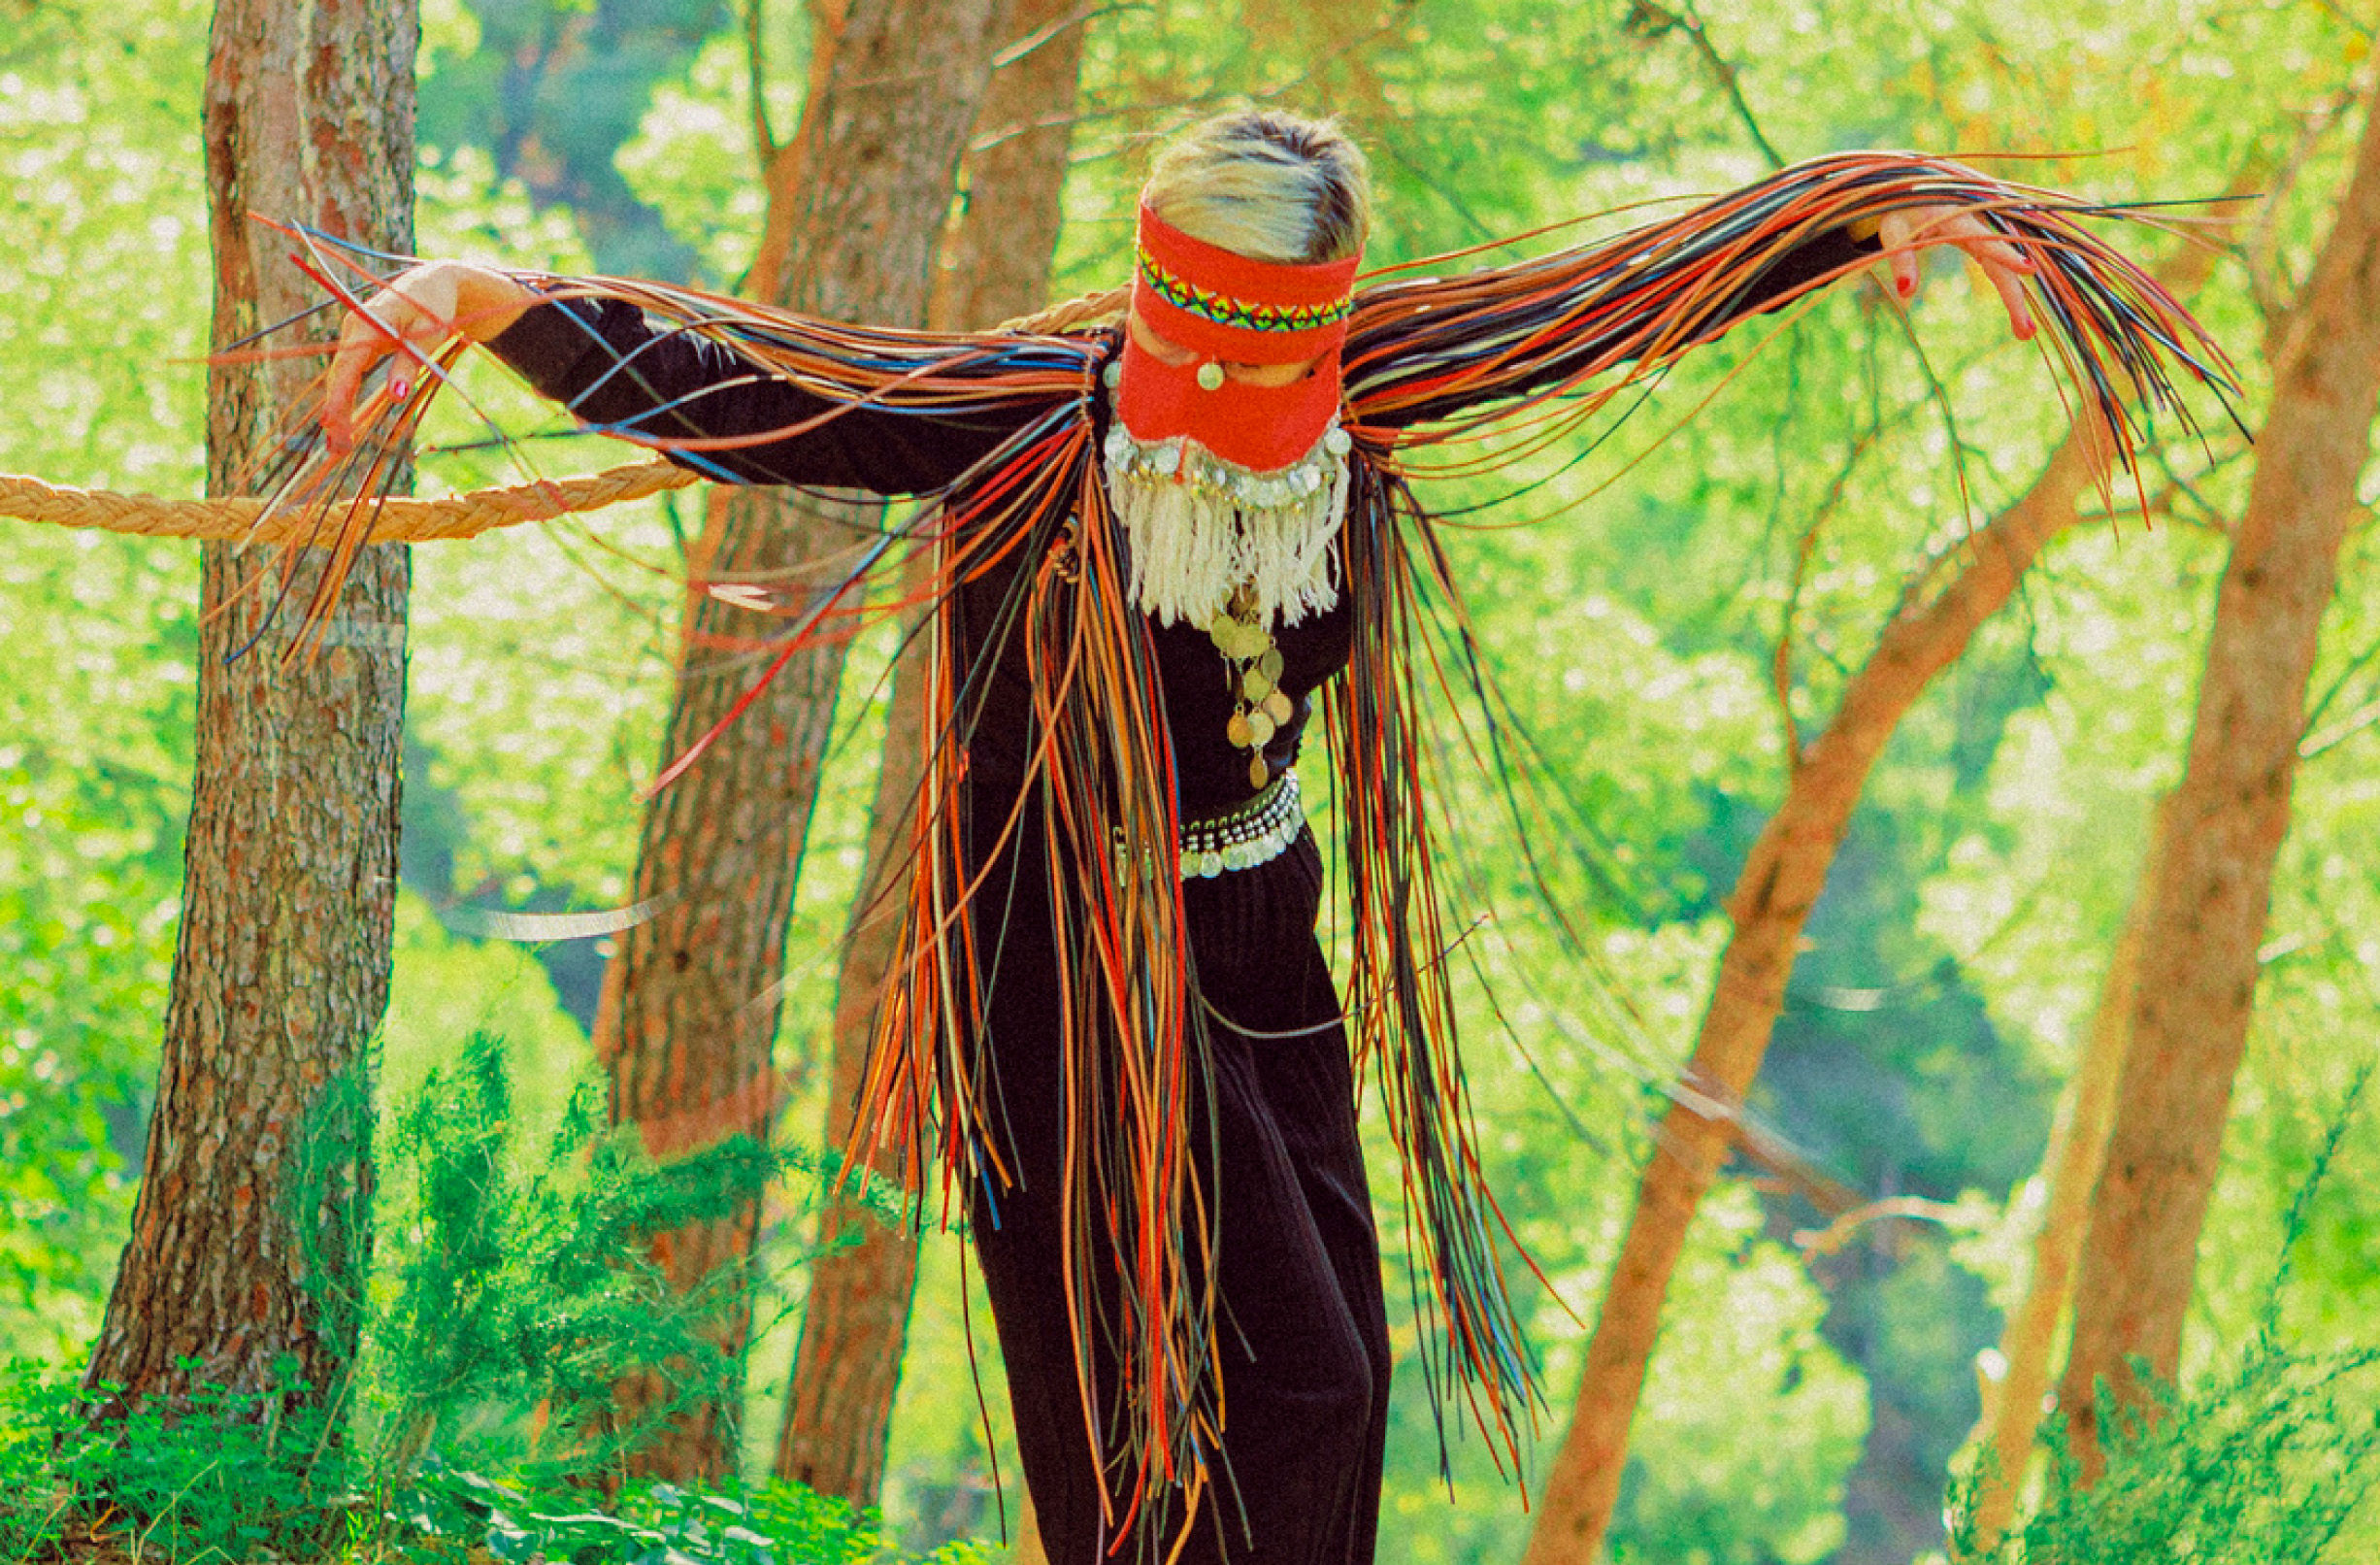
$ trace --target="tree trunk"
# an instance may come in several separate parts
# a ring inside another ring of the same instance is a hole
[[[2110,1131],[2137,991],[2141,942],[2152,889],[2159,879],[2158,854],[2169,826],[2170,804],[2162,798],[2153,814],[2147,856],[2107,970],[2080,1060],[2062,1099],[2041,1166],[2045,1198],[2040,1224],[2033,1239],[2030,1270],[2023,1298],[2003,1325],[2000,1377],[1986,1382],[1981,1415],[1971,1440],[1981,1464],[1972,1507],[1977,1539],[1990,1545],[2003,1536],[2013,1518],[2053,1375],[2061,1325],[2073,1299],[2074,1276]]]
[[[1028,1490],[1020,1504],[1017,1535],[1009,1565],[1049,1565],[1046,1553],[1040,1540],[1036,1511]]]
[[[409,557],[401,546],[364,548],[330,614],[318,654],[285,659],[321,561],[314,552],[211,544],[203,550],[198,734],[183,901],[142,1188],[87,1383],[123,1388],[112,1404],[181,1395],[195,1382],[321,1400],[346,1377],[356,1346],[371,1181],[367,1042],[384,1013],[390,972]],[[216,282],[211,342],[219,350],[318,303],[320,291],[281,257],[289,243],[249,219],[253,211],[397,253],[412,249],[415,7],[412,0],[221,0],[215,17],[204,117]],[[210,373],[209,494],[240,494],[292,421],[317,360],[218,361]],[[335,318],[308,328],[327,343]]]
[[[1660,1312],[1689,1226],[1734,1138],[1738,1113],[1769,1042],[1802,935],[1873,761],[1934,676],[1961,656],[1977,628],[2005,603],[2040,549],[2072,521],[2080,495],[2105,482],[2114,455],[2105,429],[2095,422],[2076,426],[2030,490],[1952,554],[1965,562],[1930,601],[1923,588],[1950,563],[1939,559],[1912,581],[1872,653],[1850,682],[1827,729],[1795,758],[1785,799],[1759,836],[1728,902],[1735,925],[1684,1081],[1661,1125],[1589,1349],[1571,1425],[1552,1469],[1523,1565],[1585,1565],[1598,1557],[1618,1495],[1629,1433],[1656,1340]],[[2212,244],[2184,247],[2160,273],[2167,289],[2186,298],[2203,283],[2217,251]],[[2258,163],[2233,183],[2251,189]]]
[[[2355,168],[2309,283],[2274,353],[2271,403],[2258,441],[2256,472],[2220,589],[2187,766],[2176,790],[2143,949],[2131,1046],[2084,1251],[2071,1349],[2059,1398],[2086,1474],[2097,1469],[2099,1382],[2124,1405],[2143,1405],[2130,1362],[2136,1355],[2161,1379],[2176,1375],[2198,1242],[2252,1010],[2275,857],[2286,830],[2311,670],[2344,536],[2360,513],[2356,495],[2380,397],[2380,116],[2370,103]]]
[[[2106,480],[2113,454],[2105,429],[2096,423],[2076,427],[2028,493],[1914,581],[1823,733],[1795,758],[1785,798],[1763,829],[1727,905],[1735,925],[1684,1080],[1661,1124],[1589,1349],[1570,1428],[1550,1471],[1524,1565],[1586,1565],[1597,1558],[1617,1499],[1630,1430],[1653,1349],[1666,1292],[1700,1201],[1715,1179],[1772,1032],[1804,927],[1874,760],[1934,676],[1961,656],[1976,629],[2004,604],[2039,550],[2074,519],[2078,498]],[[2185,296],[2203,282],[2214,252],[2211,246],[2185,248],[2164,271],[2166,287]],[[1926,585],[1963,556],[1954,574],[1930,600]]]
[[[1700,1201],[1713,1182],[1732,1138],[1732,1126],[1766,1051],[1803,929],[1873,760],[1934,675],[1956,659],[1983,620],[2001,605],[2044,543],[2073,518],[2077,498],[2105,465],[2103,446],[2079,434],[2069,438],[2032,491],[1970,540],[1971,557],[1937,599],[1898,616],[1849,685],[1834,720],[1798,760],[1784,801],[1763,829],[1728,903],[1735,926],[1681,1089],[1663,1118],[1588,1351],[1571,1425],[1550,1473],[1523,1565],[1587,1565],[1598,1558],[1619,1489],[1630,1429],[1651,1355],[1666,1291]]]
[[[1039,310],[1044,304],[1063,219],[1062,202],[1078,96],[1083,29],[1088,13],[1062,0],[1004,0],[995,35],[1005,40],[1003,56],[985,96],[970,150],[961,218],[937,279],[932,311],[936,325],[952,330],[985,329]]]
[[[767,1139],[775,1107],[774,1060],[786,926],[843,658],[841,647],[822,646],[795,658],[688,775],[652,800],[644,824],[635,894],[662,911],[629,934],[608,975],[595,1041],[610,1073],[614,1122],[638,1124],[656,1156],[682,1155],[739,1134]],[[988,0],[852,0],[839,17],[821,15],[812,92],[794,142],[770,151],[768,239],[748,287],[755,296],[827,317],[897,325],[924,322],[933,256],[949,206],[955,169],[985,81]],[[689,614],[663,756],[676,758],[719,720],[756,674],[741,651],[766,645],[786,622],[728,604],[704,590],[711,583],[748,581],[799,592],[816,580],[803,569],[848,543],[853,519],[873,525],[874,511],[769,490],[740,489],[715,497],[691,573]],[[636,1471],[689,1482],[734,1471],[740,1391],[677,1418],[631,1461]],[[759,1208],[750,1202],[731,1217],[653,1236],[654,1257],[681,1290],[752,1253]],[[620,1416],[631,1426],[669,1395],[660,1372],[622,1383]],[[749,1332],[749,1306],[738,1304],[717,1328],[739,1360]]]
[[[863,1508],[879,1505],[893,1410],[917,1268],[917,1240],[911,1231],[887,1227],[856,1202],[830,1204],[819,1218],[820,1258],[811,1263],[803,1321],[775,1456],[775,1473]],[[920,770],[925,669],[913,649],[896,668],[862,888],[853,906],[839,982],[823,1146],[840,1149],[849,1138],[870,1042],[871,1020],[898,935],[897,912]]]
[[[1008,0],[998,31],[1028,50],[991,79],[971,157],[965,210],[935,289],[933,317],[945,328],[980,327],[1030,312],[1041,305],[1057,239],[1070,136],[1068,124],[1077,88],[1081,38],[1068,0]],[[857,1239],[814,1263],[775,1462],[776,1474],[866,1508],[878,1505],[917,1264],[917,1241],[850,1204],[832,1207],[820,1216],[821,1249]],[[840,1148],[849,1136],[878,999],[893,954],[923,752],[924,649],[917,645],[896,667],[882,764],[873,807],[866,871],[846,936],[840,978],[824,1145]]]

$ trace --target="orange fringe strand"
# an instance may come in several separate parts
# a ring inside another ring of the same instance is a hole
[[[866,552],[853,577],[925,549],[933,561],[932,754],[920,788],[899,958],[881,1003],[851,1165],[896,1168],[920,1192],[933,1155],[943,1165],[943,1215],[971,1184],[997,1194],[1008,1178],[982,1063],[970,1051],[983,1010],[963,805],[976,672],[955,665],[954,591],[996,566],[1016,565],[1005,630],[1029,648],[1040,729],[1019,811],[1037,811],[1065,982],[1063,1056],[1069,1063],[1069,1288],[1087,1438],[1117,1481],[1115,1535],[1160,1514],[1164,1489],[1215,1482],[1214,1302],[1205,1290],[1207,1216],[1198,1209],[1189,1107],[1204,1085],[1204,1026],[1184,944],[1180,885],[1171,873],[1118,875],[1115,845],[1169,865],[1177,826],[1173,759],[1144,623],[1124,590],[1128,572],[1093,449],[1101,336],[938,335],[837,326],[718,296],[609,280],[565,280],[575,293],[630,300],[656,318],[731,344],[756,367],[834,401],[807,429],[859,407],[1020,429],[906,529]],[[1436,1407],[1459,1399],[1516,1471],[1535,1417],[1535,1366],[1510,1297],[1507,1256],[1519,1253],[1484,1182],[1459,1049],[1444,890],[1436,875],[1424,685],[1484,693],[1434,522],[1405,482],[1416,451],[1525,429],[1529,445],[1572,430],[1750,309],[1769,309],[1870,259],[1776,290],[1767,283],[1803,246],[1896,210],[1945,204],[1976,212],[2038,265],[2029,282],[2061,377],[2117,437],[2129,470],[2152,409],[2176,412],[2175,376],[2229,390],[2229,366],[2202,331],[2148,276],[2078,224],[2101,209],[1923,156],[1866,152],[1810,161],[1685,214],[1534,260],[1436,279],[1381,278],[1359,289],[1346,356],[1345,424],[1357,438],[1343,582],[1356,606],[1353,659],[1325,705],[1354,905],[1349,1016],[1359,1063],[1377,1083],[1400,1153],[1426,1372]],[[795,624],[794,639],[849,632],[858,618],[893,611],[843,583]],[[705,472],[730,448],[792,438],[799,427],[735,441],[634,436]],[[1113,1263],[1124,1273],[1129,1304],[1116,1319],[1093,1311],[1095,1270]],[[1091,1385],[1092,1343],[1105,1331],[1125,1385]],[[281,490],[299,501],[339,476],[317,461]],[[433,370],[391,419],[409,428],[443,377]]]

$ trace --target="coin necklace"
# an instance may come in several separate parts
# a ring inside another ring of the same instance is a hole
[[[1283,667],[1282,655],[1259,615],[1252,587],[1242,584],[1204,627],[1225,660],[1236,709],[1227,725],[1227,737],[1234,746],[1251,752],[1248,772],[1251,787],[1262,789],[1272,779],[1265,749],[1293,714],[1292,702],[1277,685]]]

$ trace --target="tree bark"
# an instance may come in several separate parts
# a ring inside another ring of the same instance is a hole
[[[793,892],[843,652],[828,644],[797,656],[685,777],[651,801],[642,832],[636,895],[661,911],[627,936],[608,975],[595,1038],[610,1076],[613,1121],[638,1124],[657,1157],[681,1156],[739,1134],[766,1141],[776,1106],[773,1053]],[[755,296],[826,317],[896,325],[921,325],[958,160],[987,74],[988,0],[854,0],[837,16],[821,14],[816,49],[825,59],[793,143],[770,150],[768,242],[747,287]],[[710,583],[745,581],[801,594],[817,582],[819,562],[876,520],[876,510],[767,490],[740,489],[715,497],[691,571],[689,612],[663,757],[679,756],[721,718],[757,673],[739,652],[766,646],[785,623],[711,596]],[[631,1470],[685,1482],[732,1473],[739,1448],[738,1392],[680,1415],[631,1459]],[[759,1205],[749,1202],[730,1217],[652,1236],[654,1257],[681,1290],[749,1257],[758,1237]],[[619,1415],[631,1426],[671,1395],[660,1371],[622,1382]],[[739,1361],[749,1333],[749,1305],[737,1304],[717,1325],[724,1345]]]
[[[961,329],[988,326],[1041,305],[1060,226],[1073,105],[1077,93],[1081,36],[1069,0],[1008,0],[997,31],[1027,50],[992,78],[970,156],[964,212],[937,281],[932,315],[937,325]],[[776,1453],[775,1473],[863,1507],[878,1505],[917,1265],[915,1234],[887,1227],[856,1204],[840,1204],[820,1215],[821,1259],[812,1264],[802,1328]],[[923,756],[924,647],[918,643],[897,664],[862,885],[846,935],[839,984],[824,1146],[842,1147],[849,1136],[879,996],[892,960]]]
[[[2060,1405],[2086,1473],[2097,1472],[2100,1382],[2123,1406],[2143,1405],[2132,1358],[2167,1381],[2176,1375],[2199,1236],[2252,1011],[2275,858],[2286,830],[2310,675],[2344,537],[2361,512],[2356,493],[2380,398],[2380,118],[2371,97],[2353,173],[2306,290],[2273,357],[2274,383],[2249,494],[2220,588],[2188,760],[2176,791],[2151,913],[2114,1128],[2093,1206]]]
[[[1935,674],[1962,655],[1978,627],[2004,604],[2040,549],[2074,519],[2079,497],[2104,483],[2114,455],[2106,430],[2095,422],[2076,426],[2028,493],[1914,581],[1823,732],[1794,759],[1785,798],[1762,830],[1727,904],[1735,925],[1684,1080],[1660,1126],[1589,1349],[1570,1428],[1551,1469],[1523,1565],[1585,1565],[1598,1558],[1619,1492],[1630,1431],[1653,1350],[1666,1293],[1700,1201],[1714,1181],[1772,1033],[1801,939],[1873,762]],[[2165,271],[2165,284],[2185,296],[2204,280],[2214,250],[2185,248]],[[1930,599],[1925,589],[1955,563],[1955,572]]]
[[[2031,1247],[2031,1266],[2023,1298],[2003,1325],[2000,1377],[1985,1383],[1981,1415],[1971,1440],[1984,1466],[1977,1476],[1972,1517],[1977,1539],[1996,1543],[2012,1522],[2052,1380],[2061,1325],[2073,1301],[2074,1278],[2090,1215],[2091,1196],[2102,1166],[2130,1039],[2145,920],[2170,816],[2170,802],[2161,799],[2153,814],[2149,846],[2074,1074],[2066,1085],[2042,1161],[2045,1206]]]
[[[1896,726],[1936,673],[1956,659],[1985,618],[2004,603],[2041,547],[2073,518],[2077,497],[2106,466],[2103,442],[2078,435],[2069,438],[2031,492],[1970,540],[1971,558],[1936,599],[1898,615],[1849,686],[1834,718],[1799,759],[1781,806],[1763,829],[1728,903],[1735,925],[1681,1088],[1658,1129],[1632,1217],[1589,1348],[1571,1425],[1551,1470],[1523,1565],[1587,1565],[1598,1558],[1624,1472],[1628,1436],[1655,1343],[1666,1291],[1699,1203],[1712,1183],[1732,1138],[1732,1126],[1765,1054],[1804,926],[1870,768]]]
[[[986,329],[1040,309],[1045,302],[1063,220],[1062,201],[1072,146],[1072,129],[1078,98],[1085,12],[1064,0],[1003,0],[996,34],[1003,41],[1003,62],[990,80],[969,152],[961,216],[937,279],[931,316],[939,326],[953,330]]]
[[[198,731],[183,898],[143,1185],[86,1383],[121,1387],[110,1406],[182,1395],[195,1382],[320,1401],[345,1380],[356,1346],[371,1179],[367,1042],[384,1013],[390,973],[409,556],[401,546],[364,548],[328,617],[318,653],[286,658],[323,555],[211,543],[203,551]],[[215,16],[203,122],[216,282],[211,341],[218,350],[319,302],[319,290],[282,258],[289,244],[249,218],[257,212],[396,253],[412,250],[415,8],[412,0],[220,0]],[[242,494],[296,416],[315,360],[216,361],[210,374],[209,495]],[[335,320],[310,326],[311,339],[328,343]]]

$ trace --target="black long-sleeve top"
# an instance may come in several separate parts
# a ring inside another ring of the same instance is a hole
[[[1006,399],[991,413],[925,413],[871,403],[845,406],[759,368],[729,347],[694,332],[658,326],[634,306],[617,300],[575,299],[535,306],[488,346],[538,388],[589,425],[625,435],[662,440],[756,436],[824,420],[793,436],[676,457],[710,473],[751,483],[863,490],[888,496],[936,494],[955,487],[1015,433],[1060,412],[1067,396]],[[1149,620],[1148,629],[1175,752],[1178,809],[1187,818],[1227,809],[1249,795],[1248,757],[1225,736],[1236,703],[1231,669],[1202,627]],[[1012,799],[1033,740],[1032,699],[1019,637],[1006,637],[988,667],[975,665],[1021,561],[1012,555],[1007,565],[961,589],[962,658],[989,686],[969,735],[970,774],[978,789],[993,783]],[[1315,689],[1346,664],[1351,643],[1351,615],[1364,609],[1343,597],[1333,610],[1273,631],[1285,664],[1278,683],[1296,710],[1266,749],[1275,771],[1296,758]],[[1835,229],[1792,249],[1712,315],[1704,338],[1873,251]],[[1563,383],[1608,350],[1603,341],[1561,343],[1499,387],[1504,397]],[[1388,427],[1451,417],[1469,410],[1460,397],[1440,396],[1372,422]],[[1408,323],[1391,316],[1347,345],[1351,364],[1410,333]],[[1110,329],[1090,359],[1086,387],[1120,348],[1121,329]],[[1094,439],[1105,435],[1107,398],[1089,394]],[[1351,478],[1358,485],[1381,480],[1360,457]]]
[[[781,380],[762,375],[730,349],[693,334],[658,329],[633,307],[614,301],[575,301],[534,308],[489,346],[542,392],[597,427],[660,436],[730,437],[784,428],[833,411],[831,402]],[[858,406],[791,440],[702,453],[703,468],[721,468],[743,482],[867,490],[890,496],[937,493],[954,486],[1008,437],[1057,408],[1054,402],[1002,408],[1008,418],[996,424]],[[1229,667],[1203,627],[1147,624],[1175,754],[1178,808],[1187,818],[1222,811],[1250,795],[1248,753],[1231,746],[1225,730],[1236,709]],[[1020,636],[1005,636],[990,665],[975,669],[975,652],[988,642],[1023,558],[1015,556],[960,589],[961,657],[988,685],[971,724],[969,776],[976,792],[1013,799],[1034,740],[1032,694]],[[1343,598],[1338,608],[1273,633],[1285,664],[1279,683],[1296,710],[1266,749],[1275,770],[1293,763],[1309,711],[1308,696],[1348,659],[1350,605]],[[1091,383],[1121,339],[1114,333],[1090,365]],[[1095,435],[1105,433],[1105,398],[1094,398]]]

